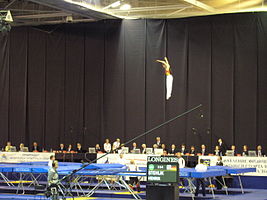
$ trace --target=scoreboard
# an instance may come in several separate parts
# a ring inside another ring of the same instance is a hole
[[[178,183],[179,181],[179,170],[178,159],[177,157],[169,156],[159,157],[161,156],[149,156],[147,159],[147,182],[156,183]]]

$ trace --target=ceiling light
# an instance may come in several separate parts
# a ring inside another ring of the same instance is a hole
[[[120,8],[120,10],[130,10],[131,9],[131,5],[129,4],[123,4]]]
[[[117,1],[113,3],[110,5],[110,7],[115,8],[121,5],[121,2],[119,1]]]
[[[104,9],[115,8],[121,5],[121,2],[119,1],[117,1],[103,8]]]

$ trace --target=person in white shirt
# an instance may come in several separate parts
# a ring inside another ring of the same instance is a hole
[[[126,159],[125,161],[124,154],[122,153],[120,154],[119,155],[118,163],[121,164],[125,165],[126,163]]]
[[[109,153],[111,150],[111,144],[109,143],[109,139],[106,139],[104,145],[103,144],[104,148],[104,152]]]
[[[48,162],[48,166],[51,168],[52,168],[52,164],[55,160],[55,156],[53,154],[52,156],[51,154],[50,159]]]
[[[117,153],[119,146],[120,148],[120,140],[118,137],[115,142],[114,141],[112,149],[115,150],[115,148]]]
[[[184,168],[185,166],[185,161],[181,154],[181,152],[177,152],[176,155],[178,159],[179,164],[179,168]]]
[[[197,178],[196,181],[196,187],[195,196],[198,196],[199,191],[199,187],[201,184],[202,188],[202,192],[203,196],[206,196],[206,192],[205,187],[204,179],[200,178]],[[197,166],[196,164],[195,170],[198,172],[205,172],[207,171],[207,167],[208,166],[204,165],[204,160],[202,159],[200,159],[200,162]]]
[[[130,177],[129,184],[129,185],[132,189],[134,188],[133,185],[136,185],[136,188],[139,193],[141,191],[140,186],[140,182],[138,178],[139,177]],[[128,166],[128,170],[131,171],[138,171],[138,168],[134,160],[131,160],[129,165]]]

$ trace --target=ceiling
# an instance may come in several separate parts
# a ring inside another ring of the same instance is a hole
[[[90,22],[105,19],[125,18],[132,19],[157,18],[179,18],[227,13],[263,11],[267,11],[267,0],[120,0],[122,1],[114,0],[0,0],[0,10],[10,10],[14,19],[13,26],[30,25],[58,24],[63,23]],[[120,10],[121,6],[128,3],[132,7],[127,10]],[[116,5],[113,8],[112,5]]]

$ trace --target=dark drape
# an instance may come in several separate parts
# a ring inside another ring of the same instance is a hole
[[[165,20],[110,20],[84,24],[67,24],[59,26],[13,28],[9,36],[0,36],[0,114],[1,146],[9,139],[15,146],[22,142],[29,144],[37,140],[45,149],[56,148],[60,142],[70,144],[81,142],[83,146],[88,147],[98,143],[103,144],[105,138],[110,138],[112,142],[119,137],[123,142],[201,103],[203,107],[198,111],[190,114],[157,130],[151,134],[137,141],[138,145],[146,142],[150,147],[155,141],[155,137],[160,136],[163,142],[169,145],[173,143],[178,145],[183,144],[200,146],[203,142],[209,149],[213,148],[219,138],[223,138],[228,146],[235,144],[240,147],[245,144],[254,149],[257,144],[267,144],[267,135],[265,134],[267,117],[267,56],[267,28],[266,13],[247,13]],[[172,97],[167,102],[165,96],[166,90],[164,69],[154,60],[163,58],[168,57],[172,67],[172,73],[174,77]]]
[[[5,141],[9,139],[9,38],[6,36],[0,36],[0,131],[1,129],[0,139],[1,141]]]

